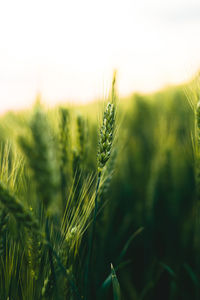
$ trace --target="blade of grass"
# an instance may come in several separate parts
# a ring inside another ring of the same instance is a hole
[[[137,231],[132,234],[124,246],[121,252],[119,258],[119,260],[120,262],[125,255],[131,243],[137,235],[139,235],[144,229],[144,227],[140,227]]]
[[[112,279],[113,291],[113,299],[116,300],[121,300],[121,294],[119,282],[117,278],[116,273],[112,264],[111,265],[111,275]]]
[[[100,291],[101,293],[104,289],[105,291],[110,285],[112,281],[112,277],[111,273],[110,273],[105,280],[101,286]],[[115,270],[116,271],[123,268],[133,262],[131,261],[133,260],[127,260],[116,267]]]

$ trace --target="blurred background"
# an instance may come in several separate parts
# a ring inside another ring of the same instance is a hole
[[[10,109],[17,109],[28,107],[34,102],[36,94],[40,92],[45,101],[50,105],[60,102],[85,102],[106,96],[114,68],[118,70],[118,87],[120,95],[124,96],[136,91],[149,92],[173,83],[179,83],[188,79],[200,68],[200,42],[199,38],[200,30],[200,4],[198,0],[170,0],[166,1],[152,0],[104,0],[100,1],[92,0],[56,0],[34,0],[9,0],[0,2],[0,111],[3,112]]]
[[[90,0],[56,1],[52,0],[18,1],[0,1],[0,113],[9,112],[1,116],[0,129],[0,139],[2,147],[1,162],[5,159],[7,140],[10,146],[8,170],[15,154],[19,152],[24,165],[19,185],[19,196],[26,205],[36,203],[47,188],[47,194],[51,196],[56,207],[73,188],[72,183],[78,179],[77,190],[81,189],[85,179],[91,174],[96,174],[97,168],[96,164],[99,122],[98,117],[102,118],[98,103],[92,100],[105,99],[109,94],[113,70],[117,69],[117,93],[119,97],[117,124],[117,136],[108,168],[107,181],[99,196],[100,208],[97,224],[89,299],[113,299],[111,285],[109,280],[111,261],[114,266],[120,283],[123,299],[130,300],[200,300],[200,228],[197,216],[197,208],[200,197],[200,183],[198,178],[200,150],[196,146],[199,142],[200,133],[195,126],[195,109],[199,93],[200,41],[200,2],[193,0],[170,0],[166,1],[150,0],[104,0],[98,1]],[[82,292],[85,272],[83,267],[89,238],[88,231],[80,243],[80,255],[73,265],[73,278]],[[35,299],[40,290],[28,295],[28,285],[24,284],[25,299]],[[13,290],[20,300],[19,281],[17,277]],[[37,105],[32,109],[37,94]],[[78,199],[76,190],[74,200]],[[44,108],[41,101],[47,104]]]

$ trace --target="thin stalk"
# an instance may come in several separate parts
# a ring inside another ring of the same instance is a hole
[[[73,291],[76,296],[76,299],[78,300],[82,300],[82,297],[81,297],[77,288],[74,282],[73,283],[73,279],[72,281],[67,274],[66,269],[63,265],[59,257],[56,252],[52,247],[50,243],[47,240],[47,243],[52,252],[52,253],[54,256],[60,268],[60,269],[64,275],[68,280]]]
[[[55,270],[53,261],[53,257],[52,248],[50,247],[48,247],[49,262],[50,262],[51,273],[53,280],[54,286],[53,291],[53,295],[58,294],[57,291],[57,284]],[[49,224],[48,219],[47,217],[46,224],[46,238],[49,243],[50,243],[50,239]]]
[[[100,183],[101,177],[101,171],[98,171],[98,175],[96,188],[95,195],[95,200],[94,213],[92,226],[92,230],[89,242],[88,258],[86,267],[85,278],[85,300],[88,298],[89,289],[88,285],[91,269],[92,249],[93,250],[95,234],[96,225],[96,221],[98,209],[98,195]]]

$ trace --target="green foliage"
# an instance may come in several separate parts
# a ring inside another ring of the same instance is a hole
[[[9,113],[1,118],[0,176],[0,300],[64,300],[108,300],[113,299],[140,300],[178,300],[200,299],[200,217],[199,202],[200,196],[199,106],[193,94],[189,103],[183,90],[190,87],[174,87],[149,95],[136,94],[120,102],[116,109],[117,96],[114,75],[111,92],[99,125],[97,121],[96,104],[91,104],[80,107],[64,107],[48,111],[38,102],[31,112]],[[115,267],[110,269],[110,261]]]
[[[35,234],[39,234],[39,225],[37,221],[31,213],[27,210],[24,207],[15,197],[16,196],[11,195],[8,190],[4,187],[2,183],[0,183],[0,200],[1,202],[9,212],[10,213],[14,216],[19,225],[22,225],[27,228],[31,230]]]
[[[34,177],[36,183],[38,195],[42,201],[45,208],[48,209],[49,205],[53,200],[57,193],[58,188],[59,178],[58,169],[55,160],[55,152],[52,143],[52,133],[50,127],[48,123],[47,117],[40,106],[36,106],[33,116],[30,123],[30,127],[31,141],[29,142],[26,137],[20,137],[19,141],[24,152],[26,156]]]
[[[60,136],[59,144],[60,148],[60,169],[61,185],[62,201],[63,209],[64,209],[66,201],[66,194],[68,190],[68,187],[70,183],[68,180],[70,177],[70,156],[69,158],[70,152],[70,133],[69,129],[70,125],[70,119],[69,121],[70,115],[68,109],[64,108],[60,108],[60,122],[59,126]]]
[[[111,265],[111,274],[112,278],[113,292],[114,300],[119,300],[121,299],[121,295],[119,282],[116,275],[115,271],[112,264]]]

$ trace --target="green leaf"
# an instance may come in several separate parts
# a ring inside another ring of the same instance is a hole
[[[113,296],[114,300],[121,300],[121,295],[119,282],[116,275],[113,265],[111,263],[111,275],[112,279],[113,291]]]
[[[131,243],[135,237],[141,233],[144,229],[144,227],[140,227],[137,231],[132,234],[126,243],[121,252],[119,257],[119,261],[121,261],[121,260],[125,255]]]
[[[188,264],[184,263],[184,267],[187,272],[195,285],[198,286],[199,285],[199,281],[198,278],[195,273],[192,269]]]
[[[169,266],[162,262],[160,262],[160,264],[163,268],[164,269],[173,277],[176,277],[176,274],[175,273]]]
[[[110,285],[112,281],[112,279],[111,272],[107,277],[103,283],[101,287],[101,290],[103,290],[107,289]],[[131,263],[132,263],[132,260],[128,260],[121,263],[121,264],[116,267],[115,268],[116,271],[125,267]]]

